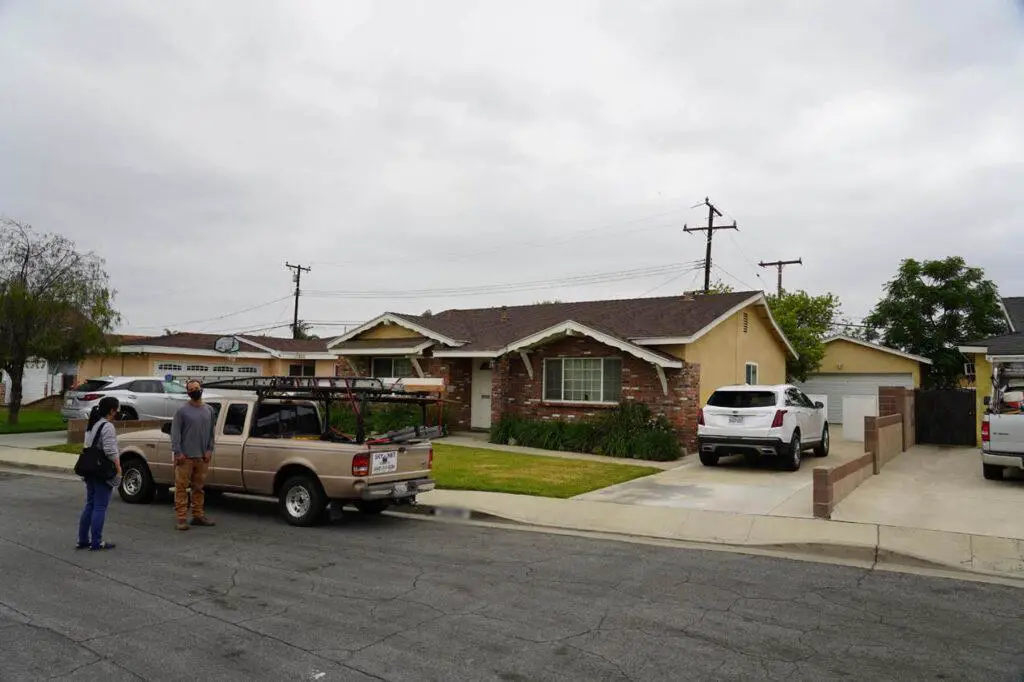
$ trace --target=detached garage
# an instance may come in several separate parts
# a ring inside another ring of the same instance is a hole
[[[797,384],[805,393],[826,403],[829,423],[842,424],[844,420],[843,414],[844,398],[848,396],[861,396],[864,400],[848,401],[848,409],[852,404],[859,414],[877,414],[877,402],[878,388],[886,386],[896,386],[908,388],[919,388],[921,383],[921,366],[933,364],[929,359],[879,345],[844,336],[834,336],[825,340],[825,354],[818,373],[809,376],[807,381]]]

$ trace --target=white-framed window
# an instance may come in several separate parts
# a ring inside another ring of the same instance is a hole
[[[221,374],[234,373],[235,369],[234,366],[224,365],[217,365],[212,368],[212,373],[217,374]]]
[[[414,376],[414,370],[411,362],[408,358],[394,357],[375,357],[372,361],[372,369],[371,373],[373,377],[382,378],[401,378]]]
[[[622,363],[620,358],[552,358],[544,360],[544,373],[543,390],[544,400],[549,401],[606,403],[616,403],[621,399],[622,376]]]
[[[747,362],[745,366],[745,383],[749,385],[758,385],[758,364],[753,362]]]
[[[179,372],[183,371],[183,366],[181,363],[167,362],[160,362],[156,364],[156,370],[159,372]]]
[[[259,370],[258,367],[252,366],[246,366],[237,366],[235,369],[236,373],[247,374],[259,374]]]
[[[194,372],[209,373],[209,365],[203,364],[190,364],[186,366],[186,371],[190,372]]]

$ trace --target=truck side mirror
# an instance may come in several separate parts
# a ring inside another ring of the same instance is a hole
[[[172,423],[168,422],[162,425],[160,430],[165,434],[170,435],[171,433],[172,427]]]
[[[983,401],[984,406],[989,406],[991,402],[991,397],[989,396],[984,396]]]

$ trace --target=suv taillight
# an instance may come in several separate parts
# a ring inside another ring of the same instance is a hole
[[[779,428],[783,427],[784,417],[787,411],[785,410],[777,410],[770,428]]]
[[[705,420],[703,410],[702,408],[698,410],[697,420],[697,424],[700,426],[704,426],[705,424]]]
[[[990,423],[987,421],[983,421],[981,428],[981,438],[984,443],[990,442]]]
[[[369,476],[370,460],[370,455],[367,453],[361,453],[353,456],[352,465],[352,475],[358,477]]]
[[[89,393],[84,395],[81,399],[83,401],[91,401],[100,399],[104,397],[104,394],[98,393]]]

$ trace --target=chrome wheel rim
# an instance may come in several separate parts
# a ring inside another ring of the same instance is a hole
[[[823,447],[826,452],[829,447],[829,432],[826,427],[823,437]]]
[[[800,463],[801,457],[801,441],[799,436],[794,436],[793,441],[793,448],[792,459],[794,464]]]
[[[125,492],[129,495],[136,495],[142,490],[142,476],[140,470],[133,468],[125,472],[122,482]]]
[[[308,490],[301,486],[297,486],[290,489],[286,497],[286,507],[290,515],[295,518],[299,518],[306,515],[309,511],[311,506],[311,497]]]

